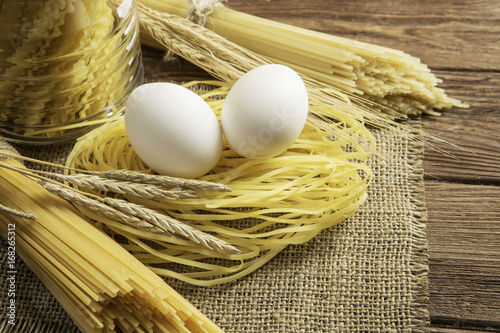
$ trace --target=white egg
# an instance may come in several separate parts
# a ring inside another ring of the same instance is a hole
[[[210,106],[197,94],[186,88],[175,84],[162,82],[145,84],[138,87],[132,92],[127,101],[125,112],[125,125],[127,134],[133,148],[141,159],[152,169],[161,174],[186,178],[194,178],[204,175],[214,167],[220,158],[222,150],[222,132],[217,118]]]
[[[221,121],[223,133],[230,147],[240,155],[251,158],[273,156],[284,152],[297,138],[303,129],[307,118],[308,110],[308,94],[304,83],[298,74],[289,67],[275,64],[271,64],[258,67],[243,75],[231,88],[225,100],[221,113]]]

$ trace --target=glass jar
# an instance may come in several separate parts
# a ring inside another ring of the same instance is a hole
[[[75,139],[100,123],[105,118],[122,112],[129,93],[142,82],[143,74],[136,0],[2,0],[0,7],[0,134],[10,141],[48,144]]]

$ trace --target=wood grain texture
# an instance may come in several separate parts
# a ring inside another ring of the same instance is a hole
[[[408,0],[358,1],[339,0],[333,1],[329,0],[301,1],[263,0],[241,1],[234,0],[229,2],[229,7],[278,21],[332,34],[399,49],[421,58],[423,62],[434,68],[461,68],[495,70],[500,70],[500,63],[497,56],[500,50],[500,8],[498,1],[468,0],[441,1],[427,0],[412,1]]]
[[[451,95],[469,104],[470,108],[464,109],[456,108],[448,111],[444,111],[440,117],[423,117],[423,130],[446,141],[447,143],[436,144],[436,147],[431,147],[431,141],[426,150],[424,165],[427,179],[433,179],[447,181],[486,184],[500,184],[500,111],[499,107],[500,89],[500,73],[494,72],[460,71],[449,71],[435,70],[436,75],[444,80],[442,87]],[[451,157],[445,156],[442,151],[454,155]]]
[[[446,325],[465,328],[500,329],[500,281],[499,277],[500,257],[500,192],[497,186],[471,185],[427,182],[425,187],[427,207],[430,221],[427,232],[429,245],[430,274],[429,274],[431,318],[434,324]]]
[[[144,46],[142,47],[143,53],[143,61],[144,69],[147,74],[148,79],[152,81],[184,81],[201,80],[205,79],[210,80],[214,78],[198,67],[179,57],[173,57],[167,61],[163,61],[164,54],[155,49],[152,49]]]
[[[479,330],[472,329],[474,330],[445,327],[435,327],[431,326],[424,329],[425,332],[432,333],[491,333],[496,331],[487,330],[483,329]]]

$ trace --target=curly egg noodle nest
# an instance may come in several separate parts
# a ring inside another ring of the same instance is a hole
[[[323,230],[339,223],[352,216],[367,198],[366,190],[372,178],[372,171],[365,163],[375,148],[374,138],[364,124],[352,115],[338,108],[310,101],[309,118],[300,136],[288,150],[280,155],[269,158],[249,159],[241,157],[228,147],[226,141],[220,160],[210,173],[198,179],[229,185],[233,192],[204,192],[194,199],[171,200],[155,200],[139,197],[127,196],[127,200],[161,211],[183,222],[226,241],[239,249],[241,254],[227,254],[200,247],[191,241],[130,228],[97,215],[89,216],[137,258],[161,276],[178,279],[192,284],[208,286],[232,281],[254,271],[267,262],[289,245],[307,242]],[[124,169],[153,173],[141,160],[134,151],[127,137],[123,116],[112,119],[101,127],[90,132],[78,141],[68,159],[67,166],[92,171]],[[185,85],[200,95],[212,108],[218,117],[230,85],[219,82],[191,82]]]

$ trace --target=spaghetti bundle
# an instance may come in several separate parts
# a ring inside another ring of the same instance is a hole
[[[84,333],[107,332],[223,332],[217,326],[149,269],[148,269],[106,234],[96,228],[66,201],[48,192],[29,176],[22,175],[18,170],[28,171],[18,160],[11,158],[0,161],[0,202],[11,211],[21,211],[27,214],[7,214],[3,208],[0,214],[0,232],[5,235],[15,233],[15,250],[39,278]],[[6,143],[1,141],[2,146]]]
[[[313,31],[257,17],[222,6],[219,1],[201,2],[185,0],[138,0],[138,3],[159,12],[184,17],[201,12],[202,20],[206,27],[227,40],[265,57],[270,62],[284,64],[311,78],[350,95],[354,102],[370,107],[372,111],[379,110],[392,114],[395,110],[400,118],[424,113],[437,114],[439,109],[448,109],[454,106],[466,107],[463,103],[447,96],[444,90],[437,86],[441,82],[420,59],[398,50]],[[151,35],[150,31],[141,26],[141,43],[161,49],[161,43]],[[204,8],[202,4],[212,3]]]
[[[24,1],[5,1],[0,4],[0,23],[2,34],[0,41],[0,76],[2,83],[0,87],[0,129],[4,136],[13,140],[51,142],[70,139],[82,133],[81,128],[92,125],[101,118],[120,112],[127,95],[141,80],[140,46],[134,5],[128,9],[108,1],[77,1],[71,0],[59,1],[51,0],[42,2]]]
[[[363,124],[341,110],[316,102],[310,102],[310,111],[317,115],[316,121],[307,123],[302,133],[296,141],[285,153],[271,158],[249,159],[241,157],[226,145],[220,160],[212,172],[198,179],[227,185],[233,191],[208,194],[204,196],[179,200],[156,200],[124,195],[128,200],[162,212],[204,232],[209,233],[239,249],[240,254],[231,254],[210,250],[177,238],[168,237],[145,231],[122,228],[103,216],[83,210],[86,215],[103,225],[103,229],[109,233],[138,259],[159,275],[179,279],[189,283],[206,286],[231,281],[250,273],[268,261],[288,245],[305,243],[324,229],[337,224],[354,214],[366,198],[366,189],[372,177],[372,172],[364,162],[375,150],[373,137]],[[123,117],[119,117],[83,137],[78,141],[68,159],[67,167],[95,171],[124,169],[153,173],[139,158],[131,146],[126,135]],[[230,85],[216,82],[209,82],[212,86],[191,84],[191,88],[207,101],[218,117]],[[328,127],[330,131],[324,131],[321,127]]]

